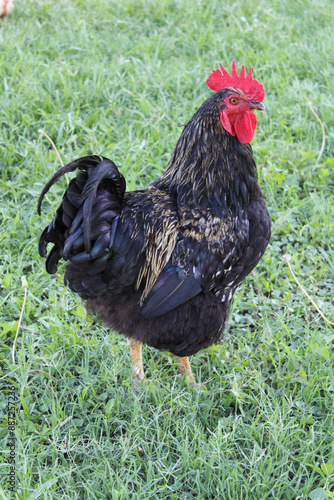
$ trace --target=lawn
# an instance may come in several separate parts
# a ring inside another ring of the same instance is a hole
[[[332,0],[237,0],[233,1],[197,0],[90,0],[18,0],[6,23],[0,22],[0,216],[1,257],[0,262],[0,416],[0,498],[37,499],[183,500],[334,499],[334,378],[333,323],[334,227],[333,191],[334,187],[334,12]],[[38,235],[49,221],[66,186],[65,179],[52,188],[43,205],[42,217],[37,217],[36,204],[42,187],[59,166],[58,158],[40,129],[52,137],[64,162],[86,154],[102,154],[114,160],[126,178],[128,190],[144,187],[162,174],[181,129],[210,93],[204,79],[221,62],[229,68],[232,60],[252,67],[254,76],[266,86],[265,113],[260,114],[253,145],[261,185],[273,220],[272,240],[256,271],[243,282],[235,297],[229,329],[221,343],[191,357],[193,371],[203,390],[192,389],[185,381],[176,377],[177,367],[170,355],[144,347],[146,381],[135,388],[131,380],[130,357],[125,339],[106,329],[93,317],[87,315],[81,301],[63,286],[63,266],[57,276],[48,276],[37,250]],[[295,282],[283,255],[289,254],[293,272],[328,320],[323,318]],[[26,302],[13,356],[13,345],[26,292]]]

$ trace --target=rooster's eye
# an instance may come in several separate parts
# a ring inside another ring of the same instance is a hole
[[[234,105],[236,105],[238,103],[238,99],[236,97],[232,97],[230,100],[230,103]]]

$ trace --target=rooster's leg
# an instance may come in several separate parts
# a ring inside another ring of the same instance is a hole
[[[128,341],[130,349],[131,359],[132,357],[132,363],[133,379],[138,379],[136,380],[142,381],[144,377],[143,363],[142,359],[142,355],[141,342],[132,338],[129,338]]]
[[[176,356],[174,355],[175,358],[177,362],[179,370],[182,376],[187,375],[188,377],[189,383],[191,387],[195,387],[196,386],[194,377],[191,368],[190,363],[188,357],[182,357]]]

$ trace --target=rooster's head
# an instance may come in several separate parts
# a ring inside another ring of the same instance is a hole
[[[218,111],[221,125],[229,134],[238,138],[241,143],[249,143],[252,141],[256,127],[257,119],[253,110],[263,110],[265,109],[261,101],[264,99],[265,93],[263,85],[259,83],[257,79],[253,79],[251,67],[245,77],[245,68],[243,64],[239,76],[233,60],[231,75],[220,63],[220,69],[213,70],[206,81],[210,89],[219,92],[224,90],[222,100],[218,105]]]

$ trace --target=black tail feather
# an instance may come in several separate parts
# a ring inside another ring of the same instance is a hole
[[[103,181],[109,181],[108,184],[110,189],[117,197],[121,206],[125,190],[125,180],[118,170],[115,164],[110,160],[104,158],[102,162],[99,163],[98,167],[94,170],[86,183],[82,193],[83,199],[85,199],[83,207],[83,217],[84,237],[84,241],[86,252],[90,252],[91,248],[91,222],[92,210],[96,195],[97,190]]]
[[[123,198],[125,190],[125,179],[112,161],[106,158],[97,156],[87,156],[75,160],[57,171],[45,186],[39,198],[37,210],[41,214],[41,205],[45,195],[53,185],[66,173],[79,169],[81,170],[70,183],[54,218],[50,225],[44,229],[39,241],[39,253],[44,258],[47,254],[47,244],[53,242],[54,246],[48,256],[46,263],[47,271],[51,274],[56,272],[58,262],[61,258],[75,262],[81,265],[88,260],[102,259],[109,244],[111,227],[115,218],[117,219],[122,208]]]
[[[77,169],[86,170],[90,167],[94,167],[103,160],[107,160],[107,158],[102,157],[95,155],[87,155],[89,156],[82,157],[71,162],[58,170],[47,183],[44,187],[39,198],[37,207],[37,211],[38,215],[41,215],[41,205],[45,195],[56,182],[65,174],[73,171]]]

